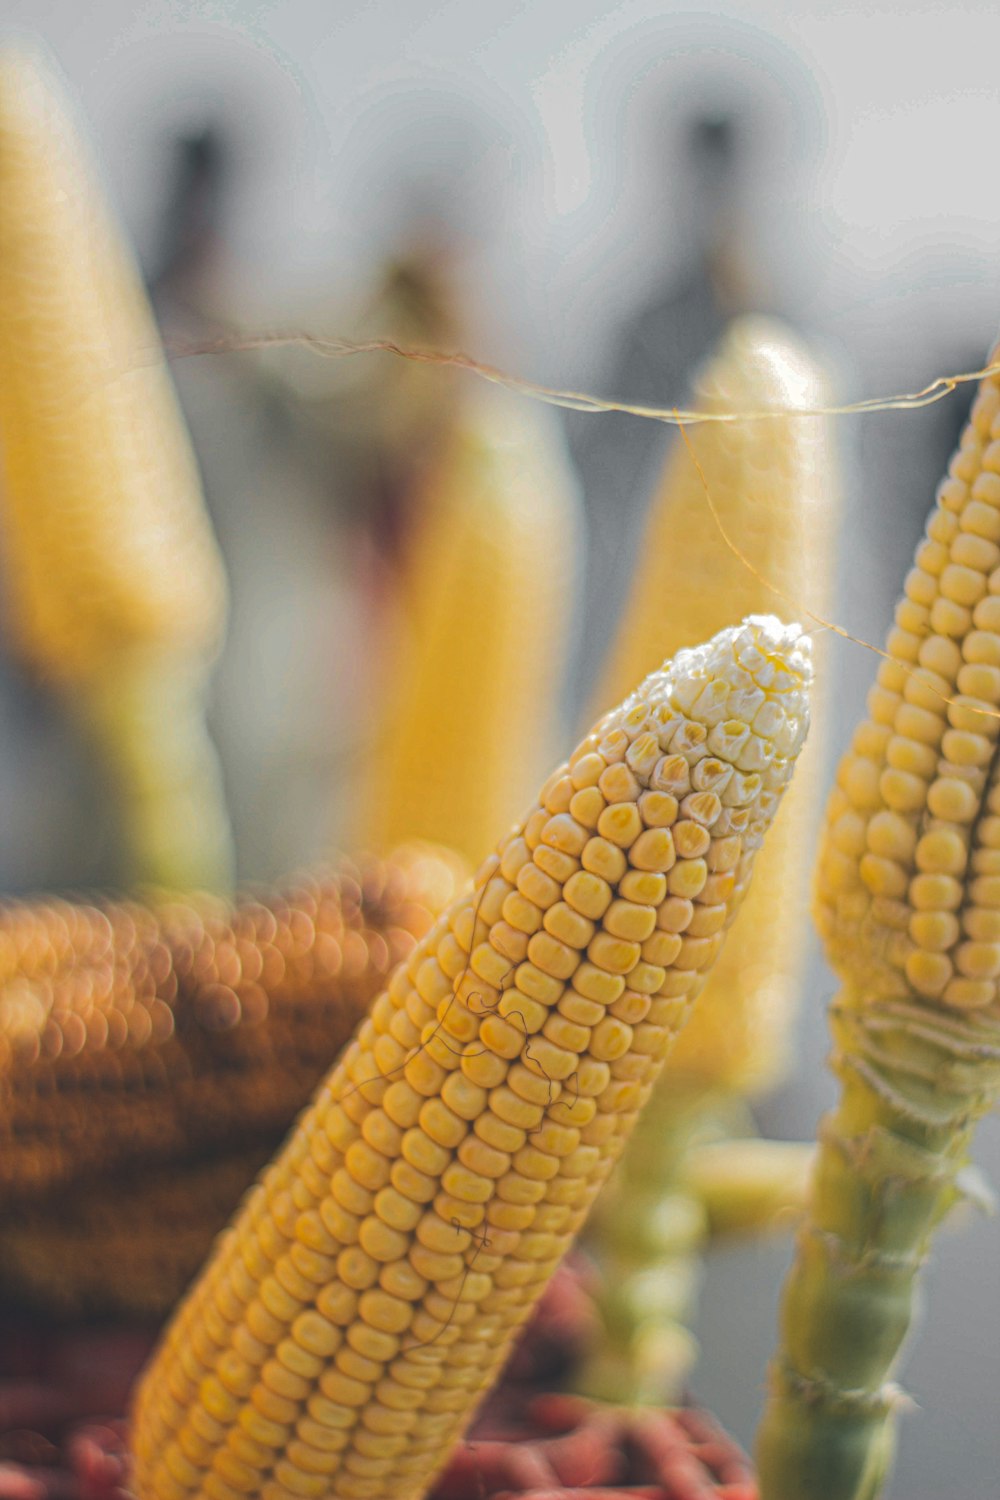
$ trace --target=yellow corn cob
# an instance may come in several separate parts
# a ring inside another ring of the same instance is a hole
[[[771,822],[804,733],[809,660],[799,629],[762,616],[668,662],[593,730],[544,785],[538,803],[480,868],[473,890],[456,901],[394,976],[278,1158],[263,1176],[176,1317],[138,1388],[134,1427],[137,1491],[142,1500],[320,1497],[417,1497],[443,1462],[605,1181],[744,893],[757,846]]]
[[[783,1296],[780,1352],[772,1367],[769,1398],[758,1440],[762,1495],[769,1500],[878,1500],[891,1468],[899,1390],[893,1379],[935,1228],[957,1199],[977,1120],[1000,1101],[1000,702],[1000,379],[984,378],[908,574],[874,684],[831,793],[817,868],[816,917],[829,959],[844,985],[830,1012],[839,1103],[821,1122],[810,1208]]]
[[[566,659],[581,540],[577,494],[551,413],[491,386],[470,390],[414,502],[416,532],[400,585],[399,616],[386,674],[386,714],[361,797],[360,845],[384,850],[412,836],[449,845],[473,860],[523,810],[550,758],[558,726],[553,709]]]
[[[791,1015],[807,932],[808,859],[817,815],[823,741],[814,729],[785,808],[761,858],[755,892],[749,896],[734,939],[714,970],[708,994],[671,1056],[671,1074],[688,1073],[710,1086],[757,1093],[776,1083],[787,1067]],[[823,418],[793,417],[690,427],[688,436],[727,534],[763,577],[821,614],[829,607],[834,583],[836,497],[827,424]],[[704,484],[683,441],[675,443],[640,552],[637,575],[604,677],[600,703],[612,703],[658,661],[752,613],[775,608],[776,597],[728,548],[708,509]],[[826,394],[820,371],[792,333],[777,321],[747,316],[733,323],[696,386],[697,406],[710,412],[822,406]]]
[[[282,891],[215,910],[175,907],[156,912],[131,903],[96,907],[53,901],[0,907],[0,1210],[19,1218],[28,1201],[58,1209],[67,1188],[118,1173],[186,1162],[198,1153],[276,1144],[390,973],[452,897],[460,868],[455,859],[413,848],[293,881]],[[73,1267],[66,1263],[67,1286],[74,1284]]]
[[[681,1392],[698,1348],[688,1329],[710,1220],[684,1175],[684,1155],[697,1140],[729,1135],[753,1124],[732,1098],[772,1086],[787,1068],[792,1017],[807,931],[807,860],[816,816],[822,743],[814,733],[780,818],[759,858],[758,876],[729,945],[714,968],[704,1000],[670,1056],[669,1079],[646,1111],[615,1184],[614,1199],[593,1225],[589,1244],[603,1271],[599,1304],[605,1334],[578,1376],[578,1386],[593,1396],[660,1403],[667,1392]],[[660,658],[775,600],[762,578],[822,611],[832,590],[834,501],[828,434],[823,418],[785,417],[694,425],[687,434],[704,479],[684,442],[677,439],[651,512],[634,585],[605,675],[602,702],[612,701],[625,684]],[[822,406],[825,391],[819,372],[792,333],[773,320],[747,316],[733,323],[696,384],[697,405],[710,413]],[[709,509],[705,484],[727,534],[762,577],[756,576],[728,547]]]
[[[4,488],[2,525],[11,631],[21,652],[43,675],[70,688],[118,766],[125,798],[134,803],[136,877],[177,887],[228,884],[228,835],[214,759],[201,719],[204,661],[219,645],[225,612],[225,577],[201,498],[196,469],[138,272],[106,205],[95,173],[57,82],[33,53],[10,47],[0,52],[0,431]]]

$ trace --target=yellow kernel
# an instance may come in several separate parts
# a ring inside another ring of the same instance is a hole
[[[450,1153],[434,1141],[421,1129],[415,1127],[404,1135],[401,1147],[403,1157],[420,1172],[433,1176],[439,1175],[450,1160]],[[484,1024],[484,1028],[488,1023],[496,1018],[490,1016]]]
[[[606,1009],[603,1005],[572,990],[567,990],[562,996],[557,1007],[559,1014],[582,1027],[590,1027],[603,1017]]]
[[[534,852],[533,858],[535,865],[562,885],[579,867],[579,860],[573,856],[541,844]]]
[[[700,894],[708,877],[708,867],[704,859],[693,859],[679,862],[668,874],[668,889],[672,895],[692,900]],[[730,841],[723,840],[719,842],[725,843]]]
[[[586,950],[591,962],[610,973],[625,975],[635,966],[641,956],[639,944],[613,937],[610,933],[598,932]]]
[[[578,823],[567,813],[561,813],[548,819],[543,828],[541,837],[544,844],[562,853],[576,857],[580,855],[590,836],[589,830]]]
[[[897,769],[890,768],[884,771],[880,779],[880,791],[889,809],[899,813],[915,812],[923,808],[927,793],[927,782],[918,775]]]
[[[913,826],[898,813],[887,810],[875,814],[869,822],[867,838],[869,850],[874,854],[899,863],[906,863],[911,859],[917,842],[917,834]]]
[[[613,804],[605,809],[598,822],[598,835],[620,849],[628,849],[639,837],[643,831],[642,819],[634,802]]]
[[[562,943],[578,949],[584,948],[594,934],[594,926],[592,921],[573,909],[572,905],[565,901],[557,903],[545,913],[544,922],[546,931]]]
[[[597,784],[600,791],[607,803],[612,804],[636,801],[640,794],[640,784],[628,765],[623,762],[619,762],[608,767],[602,774]]]
[[[575,787],[582,788],[596,785],[605,768],[606,763],[601,756],[594,751],[590,751],[577,759],[571,758],[570,765],[570,774]]]
[[[646,963],[663,968],[669,968],[676,962],[682,946],[681,935],[674,933],[656,932],[642,944],[642,956]],[[631,978],[634,984],[634,970]],[[718,910],[716,907],[708,910]]]
[[[992,981],[956,977],[949,981],[941,997],[944,1002],[950,1006],[963,1009],[974,1009],[993,1004],[997,994],[996,984]]]
[[[953,776],[941,776],[928,788],[927,803],[929,811],[942,821],[968,823],[975,818],[980,801],[970,783]]]
[[[553,978],[564,980],[571,976],[579,961],[579,954],[577,950],[560,941],[547,931],[535,935],[530,939],[528,950],[529,960],[541,970]]]
[[[395,1334],[403,1332],[409,1324],[413,1309],[408,1303],[379,1289],[372,1289],[365,1292],[360,1298],[358,1311],[362,1320],[372,1328],[384,1333]]]
[[[866,853],[859,863],[858,869],[860,876],[866,887],[874,896],[892,899],[900,899],[906,894],[908,883],[908,875],[903,866],[894,860]]]
[[[959,944],[952,956],[957,970],[966,978],[976,980],[994,980],[1000,973],[1000,945],[993,942],[968,941]]]
[[[620,996],[624,987],[624,979],[618,975],[609,973],[588,961],[584,961],[578,967],[572,979],[572,989],[586,998],[604,1006],[611,1004]]]
[[[416,1202],[430,1201],[437,1189],[436,1174],[423,1172],[401,1157],[393,1165],[391,1176],[391,1183],[401,1195]]]
[[[524,1043],[524,1033],[523,1026],[516,1026],[493,1014],[484,1019],[480,1028],[480,1039],[489,1050],[502,1057],[512,1059],[519,1056]]]
[[[524,1031],[533,1029],[528,1018],[532,1011],[537,1012],[539,1006],[547,1009],[556,1003],[562,994],[564,986],[562,982],[529,961],[525,961],[519,965],[516,971],[516,991],[508,991],[500,1003],[500,1010],[505,1016],[517,1009],[521,1010],[523,1018],[517,1020],[523,1036]]]
[[[631,1026],[609,1015],[592,1030],[589,1053],[597,1059],[610,1062],[624,1055],[630,1047],[633,1033]]]
[[[976,941],[989,943],[1000,942],[1000,911],[972,907],[965,910],[962,915],[962,925],[967,937]]]
[[[964,872],[967,860],[967,847],[961,836],[954,829],[934,829],[920,837],[914,855],[917,868],[926,873],[938,873],[959,875]]]
[[[957,941],[960,934],[959,921],[952,912],[919,911],[913,914],[909,921],[909,933],[914,942],[921,948],[931,952],[945,952]]]
[[[584,869],[614,885],[621,879],[627,868],[627,862],[623,850],[607,839],[599,836],[594,836],[589,841],[582,855],[582,862]],[[567,899],[569,899],[569,882],[567,888]],[[592,915],[589,911],[584,915]]]
[[[597,823],[606,805],[605,798],[595,784],[577,792],[572,799],[569,808],[570,813],[577,823],[588,829],[596,828]]]
[[[560,1048],[568,1052],[580,1053],[586,1048],[590,1034],[589,1027],[575,1023],[560,1014],[553,1013],[549,1017],[543,1029],[544,1036]],[[536,1048],[533,1042],[531,1052],[533,1058],[536,1054]]]
[[[639,906],[625,900],[617,899],[611,904],[604,918],[604,929],[616,937],[641,942],[654,930],[656,923],[656,911],[648,906]]]
[[[468,1123],[449,1109],[440,1097],[426,1100],[420,1113],[419,1126],[432,1141],[441,1147],[452,1149],[464,1138]]]
[[[659,873],[665,873],[673,867],[679,853],[683,854],[682,845],[685,841],[683,831],[685,824],[677,822],[673,828],[661,827],[650,828],[639,834],[632,844],[629,853],[629,862],[637,870]],[[699,855],[708,847],[708,834],[702,829],[697,849],[692,849],[692,854]],[[691,824],[692,829],[698,825]]]
[[[910,883],[909,898],[912,905],[918,910],[955,910],[962,902],[962,889],[960,884],[953,876],[941,874],[922,874],[914,877]]]
[[[523,866],[517,875],[517,886],[522,895],[539,907],[545,909],[561,898],[561,887],[551,876],[547,875],[534,864],[530,863]]]

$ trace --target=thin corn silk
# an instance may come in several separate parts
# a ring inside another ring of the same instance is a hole
[[[168,359],[177,360],[209,355],[251,352],[272,348],[300,348],[321,357],[333,359],[382,352],[410,362],[458,369],[504,387],[529,399],[587,414],[620,413],[677,427],[703,483],[708,513],[723,542],[756,579],[789,607],[794,617],[808,619],[817,630],[825,630],[884,659],[891,659],[886,651],[837,622],[814,611],[809,604],[777,586],[757,569],[725,528],[700,465],[686,437],[686,427],[710,423],[736,423],[810,417],[857,416],[893,411],[915,411],[935,404],[963,386],[1000,373],[1000,361],[992,360],[976,370],[942,374],[918,389],[836,404],[793,407],[778,405],[758,410],[703,410],[674,406],[662,407],[618,401],[567,389],[551,387],[511,374],[464,353],[416,347],[386,338],[359,340],[296,331],[272,334],[228,335],[214,340],[183,343],[176,340],[165,345]],[[955,701],[929,685],[928,691],[949,706]],[[1000,710],[977,709],[985,718],[1000,718]],[[904,673],[917,671],[903,663]]]

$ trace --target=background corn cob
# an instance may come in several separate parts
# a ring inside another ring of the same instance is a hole
[[[299,879],[266,899],[242,901],[235,909],[175,906],[156,913],[135,904],[83,906],[55,900],[0,908],[0,1213],[22,1218],[27,1201],[62,1207],[66,1188],[118,1172],[192,1160],[200,1153],[274,1146],[392,969],[453,895],[461,866],[449,856],[413,849]]]
[[[413,500],[413,529],[398,582],[399,614],[386,663],[383,722],[361,794],[361,824],[355,843],[384,850],[411,836],[441,842],[474,859],[523,810],[551,758],[558,729],[558,695],[566,662],[582,545],[579,499],[554,419],[547,410],[491,385],[469,388]]]
[[[1000,382],[984,379],[909,573],[868,704],[868,718],[857,728],[829,801],[817,875],[817,919],[831,962],[845,985],[832,1009],[833,1067],[842,1087],[839,1105],[822,1123],[811,1210],[783,1298],[782,1339],[758,1445],[765,1500],[872,1500],[882,1490],[891,1460],[897,1391],[889,1381],[910,1322],[915,1279],[936,1224],[955,1201],[975,1122],[1000,1095],[1000,791],[996,768],[1000,702]]]
[[[793,1017],[807,936],[806,917],[807,859],[818,809],[823,737],[813,732],[785,807],[760,858],[759,876],[730,943],[713,970],[706,999],[673,1050],[663,1090],[646,1111],[617,1184],[587,1235],[603,1269],[606,1334],[580,1381],[586,1390],[614,1399],[627,1393],[656,1402],[681,1388],[697,1349],[684,1323],[691,1316],[708,1220],[683,1173],[685,1154],[695,1143],[753,1131],[752,1117],[733,1095],[753,1095],[778,1082],[788,1066]],[[705,481],[683,441],[675,443],[650,515],[632,589],[604,675],[599,701],[609,702],[658,660],[748,614],[773,607],[774,596],[764,579],[821,612],[830,604],[834,581],[837,496],[828,423],[824,418],[794,416],[691,426],[688,437]],[[826,388],[819,369],[793,333],[776,320],[744,316],[733,323],[696,382],[696,404],[709,413],[823,406]],[[779,1150],[772,1161],[770,1201],[799,1199],[802,1172]],[[707,506],[705,483],[726,532],[761,576],[756,576],[728,547]]]
[[[102,745],[125,803],[135,879],[178,888],[226,888],[231,878],[229,836],[214,753],[202,719],[206,662],[219,646],[225,613],[225,577],[201,498],[195,465],[136,267],[110,213],[58,82],[36,54],[9,46],[0,52],[0,420],[4,489],[2,520],[12,633],[22,654],[39,672],[64,688]]]
[[[762,617],[674,660],[601,721],[545,784],[539,802],[480,868],[473,891],[457,900],[395,975],[278,1158],[265,1173],[171,1325],[138,1390],[135,1417],[136,1484],[142,1500],[230,1495],[418,1497],[445,1459],[579,1226],[618,1154],[745,890],[755,850],[771,821],[804,733],[809,662],[798,630]]]

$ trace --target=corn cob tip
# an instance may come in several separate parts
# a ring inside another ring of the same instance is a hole
[[[738,626],[724,628],[704,644],[682,650],[655,672],[607,719],[627,722],[630,705],[671,709],[706,727],[705,750],[744,777],[748,789],[761,785],[757,816],[747,830],[749,848],[758,846],[775,810],[775,800],[789,779],[809,725],[809,690],[812,679],[811,641],[799,624],[784,624],[772,615],[750,615]]]

